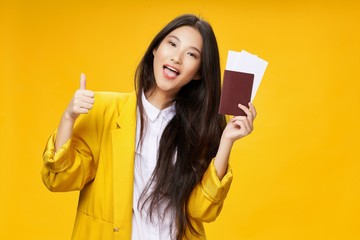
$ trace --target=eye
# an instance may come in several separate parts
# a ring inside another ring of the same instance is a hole
[[[197,57],[197,55],[191,52],[188,52],[188,55],[196,59]]]
[[[176,47],[176,44],[172,41],[167,42],[171,45],[171,46]]]

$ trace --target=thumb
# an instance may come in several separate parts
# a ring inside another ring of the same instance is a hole
[[[81,73],[80,82],[80,88],[81,90],[85,90],[86,88],[86,77],[84,73]]]

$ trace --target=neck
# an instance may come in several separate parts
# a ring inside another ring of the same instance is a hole
[[[174,97],[174,96],[167,94],[162,92],[157,89],[153,90],[151,90],[147,92],[145,92],[145,96],[146,98],[152,105],[161,110],[167,107],[169,103]]]

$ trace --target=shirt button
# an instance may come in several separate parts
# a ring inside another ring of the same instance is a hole
[[[116,228],[113,228],[114,233],[115,232],[119,232],[119,228],[118,227],[114,227]]]

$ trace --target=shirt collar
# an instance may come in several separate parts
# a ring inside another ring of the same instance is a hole
[[[159,117],[160,113],[166,120],[169,120],[173,118],[176,112],[175,109],[175,104],[173,103],[168,107],[164,109],[160,110],[151,104],[146,98],[144,93],[142,93],[142,101],[147,117],[152,121]]]

